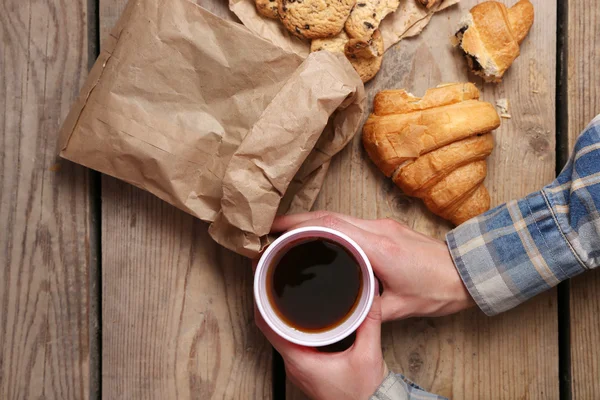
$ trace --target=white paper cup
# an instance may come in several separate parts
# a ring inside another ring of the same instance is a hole
[[[316,347],[326,346],[338,342],[352,334],[364,320],[371,308],[375,292],[375,283],[373,271],[367,256],[357,243],[346,235],[333,229],[318,227],[304,227],[287,232],[274,241],[261,256],[254,276],[254,296],[257,307],[262,316],[271,329],[286,340],[303,346]],[[352,313],[340,324],[333,327],[329,330],[316,332],[304,332],[289,325],[277,315],[268,297],[267,279],[270,268],[274,267],[282,251],[286,251],[292,247],[317,238],[327,239],[347,249],[353,256],[361,268],[362,288],[358,302]]]

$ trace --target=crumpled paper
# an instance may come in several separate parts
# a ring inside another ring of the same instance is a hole
[[[205,221],[212,222],[210,233],[215,240],[230,249],[250,257],[256,256],[266,242],[266,236],[277,212],[310,210],[322,183],[331,157],[347,144],[358,129],[365,110],[365,95],[361,79],[343,56],[321,52],[304,59],[293,51],[279,47],[255,35],[242,25],[221,19],[188,0],[135,0],[130,1],[91,71],[78,99],[61,128],[59,148],[62,157],[123,180],[148,191],[177,207]]]
[[[459,2],[461,0],[443,0],[437,5],[428,10],[419,4],[417,0],[402,0],[396,12],[390,14],[381,22],[380,29],[386,50],[401,40],[405,38],[417,35],[427,26],[434,13],[441,11]],[[310,42],[302,40],[289,33],[285,27],[277,20],[263,17],[256,11],[255,0],[229,0],[230,10],[253,32],[285,50],[294,52],[302,57],[306,57],[310,49]]]

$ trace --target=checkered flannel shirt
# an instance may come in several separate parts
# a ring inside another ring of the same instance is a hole
[[[556,285],[560,282],[600,265],[600,114],[590,124],[581,135],[567,164],[557,179],[540,191],[531,194],[522,199],[511,201],[470,220],[448,233],[446,239],[455,264],[468,290],[480,308],[489,316],[503,312]],[[370,400],[392,400],[443,399],[437,396],[426,392],[401,375],[389,374]]]
[[[456,266],[468,290],[480,308],[489,316],[503,312],[556,285],[587,270],[596,268],[600,263],[600,115],[594,119],[577,140],[573,154],[557,179],[540,191],[531,194],[522,199],[509,202],[472,219],[448,233],[446,239]]]
[[[395,374],[390,372],[379,387],[375,393],[371,396],[370,400],[447,400],[444,398],[430,393],[423,390],[423,389],[400,374]]]

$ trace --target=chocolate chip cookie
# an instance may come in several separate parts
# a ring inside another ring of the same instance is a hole
[[[351,38],[368,38],[372,36],[374,31],[378,28],[383,18],[392,12],[395,12],[400,3],[400,0],[358,0],[345,24],[345,30]]]
[[[287,29],[295,35],[301,38],[311,39],[326,38],[332,37],[338,34],[342,31],[344,24],[348,18],[356,0],[277,0],[279,17]]]
[[[258,12],[262,15],[266,17],[275,19],[279,18],[277,0],[255,0],[255,4]]]
[[[375,76],[381,67],[384,50],[383,38],[377,29],[371,38],[367,38],[366,41],[350,39],[345,31],[340,32],[337,36],[325,39],[316,39],[311,42],[311,52],[324,50],[325,51],[344,53],[361,78],[363,82],[367,82]]]

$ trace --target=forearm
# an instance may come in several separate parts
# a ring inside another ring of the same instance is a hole
[[[600,261],[600,119],[596,118],[581,135],[568,164],[558,178],[545,188],[522,199],[509,202],[473,219],[451,231],[447,236],[447,243],[456,266],[468,290],[481,309],[488,315],[493,315],[511,308],[571,277],[598,266]]]

